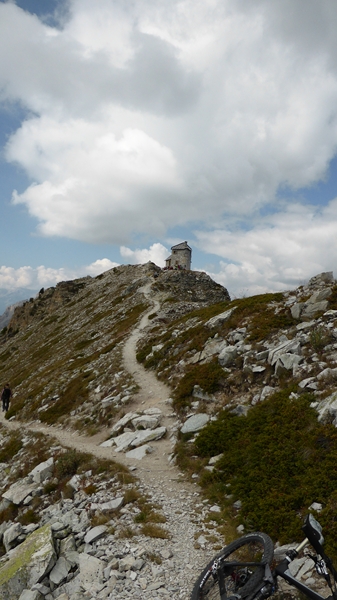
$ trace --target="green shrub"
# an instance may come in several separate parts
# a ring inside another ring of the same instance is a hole
[[[0,463],[10,463],[14,456],[20,451],[23,446],[22,439],[18,433],[12,433],[7,440],[0,450]]]
[[[38,523],[39,521],[39,517],[34,510],[30,508],[24,512],[20,515],[19,516],[17,520],[23,525],[27,525],[33,523]]]
[[[337,485],[337,473],[335,467],[337,460],[337,430],[331,425],[318,424],[316,411],[309,406],[314,397],[306,394],[297,399],[289,399],[290,388],[278,393],[251,409],[246,417],[237,417],[224,410],[218,420],[210,423],[201,431],[195,442],[195,453],[207,458],[223,452],[223,456],[212,473],[206,472],[201,481],[208,496],[225,508],[228,503],[224,495],[232,494],[230,505],[239,498],[242,503],[241,518],[248,530],[264,530],[275,540],[285,543],[302,538],[301,526],[302,520],[312,502],[316,501],[328,506]],[[331,533],[327,531],[327,538],[332,539]]]
[[[80,465],[87,457],[87,456],[80,453],[75,450],[69,450],[60,456],[55,466],[55,474],[58,479],[62,479],[66,477],[70,477],[76,474],[77,470]]]
[[[319,325],[312,328],[309,335],[311,347],[318,353],[322,353],[326,345],[332,342],[332,336],[331,332],[321,325]]]
[[[173,405],[176,410],[178,410],[188,405],[195,385],[199,385],[206,393],[213,393],[221,388],[225,381],[226,375],[224,371],[218,362],[217,358],[214,358],[211,362],[203,364],[192,365],[187,368],[185,374],[179,382],[174,392],[174,401]]]

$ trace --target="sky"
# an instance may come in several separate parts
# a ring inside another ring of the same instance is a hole
[[[192,269],[205,271],[228,289],[231,297],[292,289],[322,271],[337,271],[337,2],[333,0],[157,0],[0,0],[0,290],[7,292],[53,286],[59,281],[100,273],[116,265],[144,263],[150,260],[163,267],[172,245],[186,240],[192,248]]]

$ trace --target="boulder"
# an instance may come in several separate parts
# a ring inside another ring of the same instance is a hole
[[[47,524],[34,532],[21,544],[13,550],[9,559],[0,569],[0,600],[7,600],[10,598],[19,598],[21,593],[25,590],[31,589],[34,584],[41,582],[52,569],[56,561],[56,555],[53,543],[51,527]]]
[[[200,430],[208,423],[209,419],[209,415],[205,413],[199,413],[197,414],[192,416],[187,419],[183,425],[181,429],[181,433],[191,433],[196,432]]]
[[[126,457],[129,458],[139,460],[143,459],[145,455],[151,453],[153,448],[149,445],[145,444],[144,445],[129,451],[126,453]]]
[[[19,544],[18,539],[22,533],[23,529],[21,523],[17,522],[19,523],[14,523],[4,532],[3,539],[3,543],[7,552]]]
[[[317,291],[318,292],[313,293],[311,297],[307,300],[307,304],[311,304],[318,303],[322,301],[327,299],[331,294],[333,289],[329,288],[325,288],[325,289]]]
[[[83,553],[79,555],[80,561],[80,572],[77,578],[79,583],[85,590],[89,589],[94,584],[103,582],[103,571],[106,565],[103,561],[93,556]]]
[[[9,489],[1,496],[16,505],[19,505],[38,488],[38,484],[34,483],[30,483],[26,480],[18,481],[11,485]]]
[[[19,600],[43,600],[44,596],[37,590],[23,590],[19,598]]]
[[[91,528],[87,533],[84,538],[84,542],[88,544],[91,544],[96,541],[102,537],[106,534],[108,528],[104,525],[98,525],[98,526]]]
[[[301,314],[301,317],[309,319],[311,319],[315,317],[321,313],[323,313],[327,310],[328,304],[328,300],[322,300],[324,301],[314,303],[312,304],[308,304],[304,309]]]
[[[67,577],[70,570],[72,566],[70,562],[67,561],[65,557],[61,556],[58,559],[55,565],[49,575],[49,578],[52,583],[57,586],[61,584]]]
[[[206,327],[212,328],[217,326],[228,320],[236,308],[236,306],[234,306],[226,311],[209,319],[205,324]]]
[[[300,363],[304,358],[295,354],[285,353],[280,355],[276,363],[275,368],[275,375],[279,375],[284,369],[296,371],[296,369]]]
[[[147,415],[146,414],[138,416],[132,420],[132,424],[135,429],[155,429],[160,423],[160,416],[158,415]]]
[[[333,283],[334,280],[333,275],[333,271],[329,271],[331,272],[324,272],[317,275],[311,278],[308,285],[311,286],[316,285],[322,283]]]
[[[47,460],[48,461],[43,462],[38,465],[31,471],[29,475],[32,477],[34,482],[36,483],[40,483],[44,481],[46,479],[51,476],[53,469],[54,461],[53,457],[52,457]]]
[[[148,430],[138,431],[136,437],[132,440],[131,445],[133,447],[137,447],[145,443],[152,441],[158,440],[163,437],[166,433],[166,427],[162,426],[152,430]]]
[[[279,344],[274,348],[269,351],[268,357],[268,361],[272,366],[275,365],[281,356],[287,354],[292,354],[301,355],[301,345],[299,341],[295,339],[291,340],[286,339]]]
[[[237,356],[237,349],[233,346],[226,346],[220,353],[218,357],[218,361],[221,366],[224,367],[229,365],[234,362],[234,361]]]
[[[337,427],[337,392],[334,392],[333,394],[319,402],[316,408],[318,415],[318,421],[324,423],[328,422],[332,422]]]
[[[139,416],[139,414],[134,412],[128,412],[120,419],[115,423],[111,429],[111,433],[117,433],[122,430],[125,426],[135,418]]]
[[[100,503],[91,503],[91,507],[90,505],[91,510],[98,510],[103,513],[106,512],[114,512],[119,510],[123,505],[123,497],[118,497],[113,499],[106,502]]]
[[[130,447],[132,442],[138,436],[136,435],[140,432],[126,432],[121,434],[115,438],[114,439],[116,445],[117,447],[115,451],[120,452],[124,451]]]

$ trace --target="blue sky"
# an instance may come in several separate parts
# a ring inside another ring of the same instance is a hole
[[[321,271],[334,270],[337,257],[337,6],[335,0],[249,0],[172,0],[170,4],[157,0],[140,0],[136,4],[113,0],[0,0],[0,202],[2,233],[0,240],[0,290],[37,289],[86,274],[95,275],[117,264],[153,261],[162,266],[172,244],[187,240],[193,249],[193,268],[203,270],[227,287],[232,296],[293,288]]]

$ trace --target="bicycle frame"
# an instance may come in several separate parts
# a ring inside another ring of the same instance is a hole
[[[289,569],[289,565],[296,556],[310,543],[307,537],[294,551],[294,557],[288,556],[276,567],[274,571],[273,576],[275,578],[279,576],[303,593],[311,600],[329,600],[334,599],[334,594],[326,598],[314,591],[306,585],[291,575]]]

